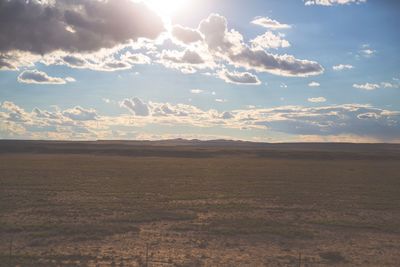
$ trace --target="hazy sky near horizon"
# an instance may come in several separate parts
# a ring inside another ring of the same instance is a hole
[[[201,139],[235,139],[272,142],[317,141],[376,142],[400,142],[400,0],[292,0],[288,1],[268,0],[104,0],[0,0],[0,138],[15,139],[63,139],[67,140],[196,138]]]

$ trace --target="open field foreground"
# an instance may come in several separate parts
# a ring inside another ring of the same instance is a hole
[[[0,266],[147,266],[173,266],[299,266],[299,257],[303,266],[399,266],[400,258],[400,145],[302,144],[256,144],[219,141],[205,143],[175,140],[162,142],[88,142],[84,143],[0,141]]]

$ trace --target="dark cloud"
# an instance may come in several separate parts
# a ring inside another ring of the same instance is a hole
[[[221,118],[226,119],[224,120],[233,119],[235,117],[231,112],[225,111],[227,112],[223,112],[221,116]]]
[[[0,52],[6,52],[16,50],[27,51],[38,54],[45,54],[57,50],[62,50],[72,52],[89,52],[98,50],[102,48],[109,48],[141,37],[155,39],[164,29],[162,19],[142,3],[136,3],[130,0],[66,0],[52,1],[0,0]]]
[[[36,70],[26,70],[21,73],[18,77],[18,82],[22,83],[33,84],[66,84],[67,80],[62,78],[49,76],[44,72],[43,72]]]
[[[150,111],[149,106],[140,99],[136,97],[135,97],[131,99],[124,99],[120,104],[120,106],[125,108],[137,116],[148,116],[150,115]]]
[[[219,78],[220,78],[229,83],[240,84],[254,85],[258,85],[261,83],[257,76],[254,75],[248,72],[230,72],[226,70],[222,71],[218,73]]]
[[[76,56],[70,55],[66,55],[68,56],[64,56],[62,59],[64,62],[72,67],[84,67],[87,63],[87,61],[83,59]]]
[[[205,62],[197,52],[192,50],[186,50],[182,53],[181,53],[174,51],[164,51],[164,52],[161,57],[164,60],[170,61],[174,63],[179,63],[186,64],[184,63],[191,64],[202,64]]]

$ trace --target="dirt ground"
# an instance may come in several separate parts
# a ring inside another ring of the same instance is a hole
[[[50,145],[51,149],[44,149],[42,145],[31,149],[0,143],[0,266],[300,266],[390,266],[400,266],[400,147],[366,147],[362,145],[350,148],[332,145],[322,149],[312,146],[291,146],[226,148],[213,146],[202,147],[186,145],[181,148],[144,145],[131,150],[122,144],[94,152],[82,144],[81,149],[66,151],[56,144]],[[123,153],[117,153],[119,145]]]

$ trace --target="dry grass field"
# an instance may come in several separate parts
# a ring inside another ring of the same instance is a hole
[[[276,145],[220,142],[187,142],[178,140],[166,142],[109,142],[77,143],[0,141],[0,266],[299,266],[299,257],[301,266],[399,266],[400,258],[400,145],[304,144],[284,144]]]

